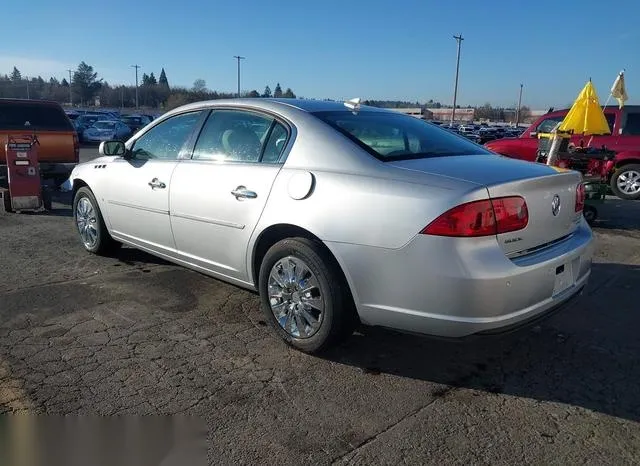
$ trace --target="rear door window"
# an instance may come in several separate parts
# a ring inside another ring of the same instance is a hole
[[[18,129],[22,130],[29,129],[37,130],[66,131],[73,131],[71,123],[62,109],[52,105],[41,105],[29,103],[4,102],[6,103],[0,103],[0,129],[4,130],[11,129]]]

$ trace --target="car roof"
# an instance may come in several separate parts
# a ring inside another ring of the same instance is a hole
[[[287,109],[293,109],[309,113],[313,112],[330,111],[349,111],[344,102],[338,101],[313,100],[307,99],[289,99],[285,98],[281,99],[271,98],[238,98],[234,99],[222,99],[202,101],[189,104],[177,108],[169,112],[163,116],[184,111],[211,108],[219,106],[234,106],[286,112]],[[360,111],[377,112],[387,112],[396,113],[391,110],[380,108],[361,105]]]

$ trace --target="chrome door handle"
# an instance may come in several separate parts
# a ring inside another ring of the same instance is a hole
[[[166,184],[165,183],[158,180],[158,178],[153,178],[148,184],[152,189],[157,188],[164,189],[166,188]]]
[[[257,194],[253,191],[248,190],[245,186],[238,186],[236,189],[231,191],[231,194],[238,199],[253,199],[257,198]]]

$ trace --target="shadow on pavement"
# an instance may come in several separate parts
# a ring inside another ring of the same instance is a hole
[[[123,246],[113,253],[112,257],[128,265],[138,265],[142,264],[157,265],[171,265],[171,263],[160,258],[152,255],[144,251],[127,246]]]
[[[640,340],[637,333],[640,326],[640,308],[638,304],[640,276],[640,267],[615,264],[594,264],[591,282],[582,297],[572,305],[539,325],[504,336],[485,336],[466,342],[456,342],[403,334],[376,328],[367,328],[324,357],[339,363],[358,367],[372,377],[382,373],[450,385],[440,394],[445,397],[455,386],[577,406],[622,418],[640,421]]]
[[[598,217],[593,226],[595,228],[601,228],[603,229],[635,231],[640,230],[640,201],[636,201],[622,200],[616,197],[609,196],[603,203],[596,203],[592,204],[598,209]]]

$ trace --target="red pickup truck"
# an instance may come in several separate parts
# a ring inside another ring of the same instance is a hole
[[[610,185],[614,194],[623,199],[640,199],[640,105],[630,105],[620,109],[616,106],[608,106],[603,109],[611,130],[611,135],[603,136],[594,136],[590,146],[596,147],[605,146],[609,149],[616,152],[614,168],[610,174]],[[566,115],[569,109],[564,109],[547,113],[542,116],[517,138],[507,138],[490,141],[486,145],[491,151],[510,157],[530,161],[535,161],[538,144],[537,134],[551,131]],[[572,137],[571,143],[579,146],[581,138],[587,144],[590,138],[577,135]]]

